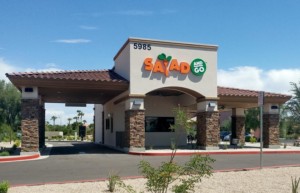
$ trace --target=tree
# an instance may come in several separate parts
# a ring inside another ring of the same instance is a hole
[[[199,183],[203,177],[208,177],[212,175],[212,169],[211,165],[215,160],[207,156],[203,157],[199,155],[192,156],[189,161],[186,162],[185,165],[178,165],[174,160],[176,153],[176,145],[175,145],[171,155],[170,160],[166,162],[162,162],[160,166],[156,168],[152,166],[149,162],[144,160],[140,161],[139,166],[140,171],[147,180],[146,185],[147,190],[151,192],[160,193],[167,193],[170,186],[172,186],[172,191],[176,193],[183,193],[194,192],[195,185],[198,181]],[[175,124],[171,126],[172,129],[177,130],[184,130],[188,132],[190,126],[189,117],[187,113],[179,107],[174,109],[175,117]],[[175,185],[172,185],[175,181],[179,182]]]
[[[80,119],[81,123],[82,122],[82,118],[84,115],[84,114],[81,110],[77,110],[77,115]]]
[[[10,126],[15,130],[20,126],[21,115],[21,94],[11,83],[7,83],[3,80],[1,80],[0,83],[0,125],[2,124],[6,124]]]
[[[68,121],[68,125],[70,125],[70,123],[72,119],[73,118],[69,118],[67,119]]]
[[[52,116],[50,120],[53,120],[53,125],[55,125],[55,120],[59,117],[55,116]]]
[[[245,114],[245,129],[248,133],[250,130],[251,129],[256,130],[259,126],[260,125],[259,118],[259,108],[250,108],[249,110],[248,108]]]
[[[300,85],[298,87],[296,83],[291,82],[292,88],[293,97],[287,102],[286,103],[284,109],[289,112],[288,113],[289,117],[298,125],[300,124]],[[298,83],[300,84],[300,82]]]
[[[76,125],[78,121],[78,117],[77,116],[73,117],[74,121],[75,119]]]
[[[292,137],[297,139],[300,134],[300,81],[298,86],[296,83],[291,82],[293,97],[288,101],[287,101],[285,105],[283,105],[283,110],[281,114],[282,118],[281,119],[281,125],[286,128],[284,128],[286,132],[286,134],[290,135],[294,135]]]

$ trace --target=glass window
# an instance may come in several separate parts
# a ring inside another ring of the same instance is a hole
[[[174,123],[174,117],[160,117],[146,116],[145,119],[145,131],[148,132],[170,132],[172,131],[170,125],[173,125]]]

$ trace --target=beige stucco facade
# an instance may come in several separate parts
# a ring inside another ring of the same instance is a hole
[[[129,38],[121,48],[114,58],[115,64],[113,69],[117,73],[122,76],[130,82],[129,89],[125,92],[103,105],[104,115],[104,144],[113,147],[121,146],[120,138],[120,134],[126,130],[125,125],[125,111],[132,110],[143,110],[145,118],[150,117],[174,117],[174,108],[180,106],[188,110],[195,118],[197,111],[217,111],[216,106],[209,108],[209,103],[214,102],[217,106],[217,46],[186,43],[154,40],[135,38]],[[187,143],[187,136],[185,132],[181,131],[172,132],[168,131],[160,132],[149,132],[147,129],[149,123],[145,120],[145,138],[144,147],[169,146],[176,137],[176,144],[184,147]],[[206,66],[205,72],[201,76],[193,74],[191,64],[196,59],[200,59],[204,61]],[[161,60],[158,56],[162,54],[173,57],[170,61]],[[99,117],[96,110],[95,118]],[[156,73],[154,68],[159,68]],[[151,67],[149,68],[149,62]]]

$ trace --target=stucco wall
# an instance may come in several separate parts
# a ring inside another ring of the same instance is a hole
[[[130,42],[130,94],[145,94],[155,89],[164,87],[175,86],[187,88],[198,92],[204,96],[209,97],[217,97],[217,51],[198,48],[194,48],[182,46],[177,46],[171,45],[169,46],[157,44],[151,44],[151,50],[134,49],[134,42]],[[191,73],[185,75],[180,73],[176,71],[170,71],[168,77],[161,73],[155,73],[148,71],[144,70],[144,60],[147,58],[153,58],[153,62],[154,64],[159,54],[164,53],[168,56],[172,56],[173,59],[177,59],[178,62],[186,62],[190,64],[194,59],[199,58],[205,61],[207,68],[205,73],[202,77],[196,76]],[[142,39],[140,43],[143,43]]]
[[[147,96],[145,99],[145,116],[167,117],[175,117],[174,114],[173,110],[180,102],[179,97],[173,96],[166,97],[158,96]],[[145,146],[164,146],[169,147],[171,143],[171,140],[175,140],[176,138],[176,143],[181,146],[186,145],[186,134],[181,132],[176,132],[176,134],[173,132],[146,132],[145,135]]]
[[[115,58],[115,72],[122,76],[123,77],[128,80],[130,80],[130,72],[129,74],[130,68],[130,47],[131,46],[127,45],[118,56],[118,57]]]
[[[98,143],[102,143],[102,119],[103,105],[99,104],[95,104],[95,112],[94,110],[95,116],[95,142]]]
[[[117,104],[114,104],[115,101],[124,96],[128,95],[128,92],[125,92],[120,95],[116,97],[110,101],[103,105],[104,113],[104,138],[105,136],[104,143],[105,145],[114,146],[116,146],[116,132],[119,131],[125,131],[125,105],[124,101]],[[112,118],[113,116],[113,131],[112,133],[110,129],[106,129],[106,118],[108,118],[108,115],[109,113]]]

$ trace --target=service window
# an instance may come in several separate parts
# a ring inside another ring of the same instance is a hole
[[[145,119],[145,131],[148,132],[172,132],[171,127],[171,125],[174,125],[174,117],[162,117],[146,116]]]

